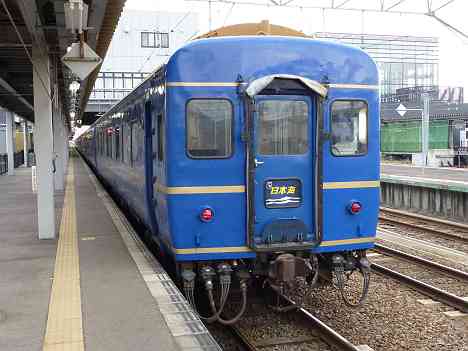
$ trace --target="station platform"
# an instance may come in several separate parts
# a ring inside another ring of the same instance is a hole
[[[31,169],[19,168],[14,176],[0,176],[0,350],[16,351],[23,350],[75,350],[79,351],[88,350],[222,350],[219,346],[166,273],[143,244],[112,200],[79,157],[70,157],[65,193],[55,194],[57,240],[39,240],[37,234],[37,207],[36,196],[31,189]]]
[[[452,168],[420,167],[409,165],[401,165],[386,163],[381,163],[381,182],[405,184],[415,186],[420,186],[430,188],[441,189],[459,192],[468,192],[468,169]]]

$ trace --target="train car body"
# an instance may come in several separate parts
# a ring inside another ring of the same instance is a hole
[[[196,40],[176,51],[169,61],[95,123],[78,141],[78,148],[87,161],[146,226],[165,254],[171,256],[186,281],[192,279],[190,272],[208,279],[207,267],[225,267],[229,271],[235,268],[267,277],[273,285],[279,286],[317,265],[361,269],[365,263],[365,250],[374,247],[379,205],[379,100],[377,67],[371,58],[358,48],[311,39],[273,36],[239,36]],[[222,268],[214,268],[214,273],[225,272]]]

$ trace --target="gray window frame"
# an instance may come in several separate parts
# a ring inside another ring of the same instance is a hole
[[[234,121],[235,117],[234,104],[230,99],[222,97],[219,98],[215,97],[211,97],[209,98],[191,98],[187,100],[185,107],[185,130],[186,128],[185,137],[185,148],[186,154],[189,158],[194,159],[227,159],[231,158],[234,154]],[[226,101],[230,104],[231,110],[231,126],[230,130],[231,134],[229,139],[230,143],[230,153],[225,156],[195,156],[190,154],[188,146],[188,109],[190,102],[195,101]]]
[[[363,99],[349,98],[350,99],[344,98],[338,98],[340,99],[335,99],[331,101],[329,111],[330,133],[329,145],[330,149],[330,153],[335,157],[356,157],[367,156],[369,149],[369,105],[367,101]],[[366,114],[366,151],[358,154],[344,154],[337,155],[333,150],[333,142],[332,138],[333,134],[333,104],[336,102],[362,102],[365,104],[367,113]]]

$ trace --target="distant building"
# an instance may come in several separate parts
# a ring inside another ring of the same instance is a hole
[[[369,54],[377,63],[380,75],[381,95],[396,94],[397,89],[413,87],[430,87],[437,86],[439,81],[439,42],[438,38],[432,37],[421,37],[386,35],[358,34],[338,33],[328,33],[320,32],[315,34],[315,38],[322,39],[335,40],[357,46],[361,48]]]
[[[148,74],[152,72],[161,64],[167,61],[171,54],[185,43],[198,34],[198,19],[196,14],[192,13],[161,12],[134,10],[124,10],[114,34],[113,38],[90,97],[85,113],[83,124],[91,123],[97,113],[104,113],[114,104],[120,100],[138,85]]]

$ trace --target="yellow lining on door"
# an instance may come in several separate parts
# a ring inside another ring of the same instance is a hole
[[[53,351],[57,350],[66,351],[84,351],[84,342],[82,322],[80,279],[79,258],[77,232],[73,160],[70,160],[60,230],[60,234],[58,242],[54,274],[51,292],[46,330],[43,346],[43,351]]]

